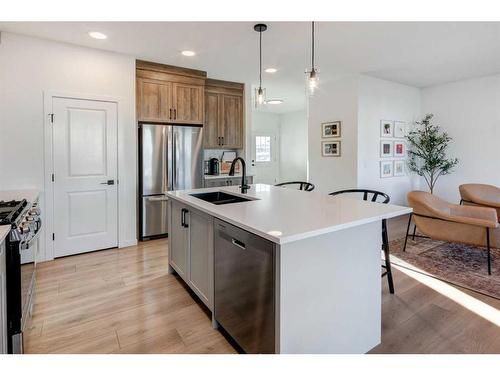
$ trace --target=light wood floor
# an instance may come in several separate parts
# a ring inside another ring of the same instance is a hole
[[[25,349],[27,353],[237,353],[219,331],[212,329],[209,315],[203,306],[193,298],[178,277],[167,274],[167,240],[162,239],[143,243],[124,249],[113,249],[64,258],[40,264],[38,270],[37,297],[32,328],[27,334]],[[500,353],[500,328],[401,272],[395,270],[396,295],[388,294],[386,279],[383,279],[382,314],[382,344],[373,349],[372,353]],[[396,238],[405,232],[405,219],[391,221],[389,226],[391,237]],[[474,297],[500,310],[500,301],[474,293],[466,292]]]

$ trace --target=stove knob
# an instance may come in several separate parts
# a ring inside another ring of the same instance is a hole
[[[31,227],[29,223],[27,222],[22,222],[19,228],[21,234],[25,234],[29,232],[30,232]]]

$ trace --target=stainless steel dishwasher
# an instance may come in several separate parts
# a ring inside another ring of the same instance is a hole
[[[215,319],[241,347],[247,353],[275,353],[275,252],[273,243],[260,237],[215,218]]]

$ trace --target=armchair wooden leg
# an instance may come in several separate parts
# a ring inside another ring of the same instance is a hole
[[[389,242],[388,239],[387,224],[386,219],[382,219],[382,232],[383,248],[385,260],[385,265],[386,273],[388,280],[388,284],[390,293],[394,295],[394,285],[391,265],[390,260]]]
[[[411,225],[412,215],[410,212],[408,223],[405,239],[403,250],[405,252],[406,250],[407,242],[409,234],[410,227]]]
[[[487,249],[487,253],[488,269],[488,274],[491,275],[491,258],[490,249],[491,251],[490,244],[490,233],[489,228],[486,228]]]

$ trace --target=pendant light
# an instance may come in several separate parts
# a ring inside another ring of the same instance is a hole
[[[265,104],[266,102],[266,89],[262,87],[262,32],[267,31],[267,25],[263,24],[254,24],[254,30],[259,33],[259,87],[255,89],[255,106],[256,108]]]
[[[311,45],[312,49],[311,58],[311,69],[306,71],[306,90],[310,96],[314,95],[319,83],[319,70],[315,66],[315,23],[313,20],[312,25],[312,41]]]

